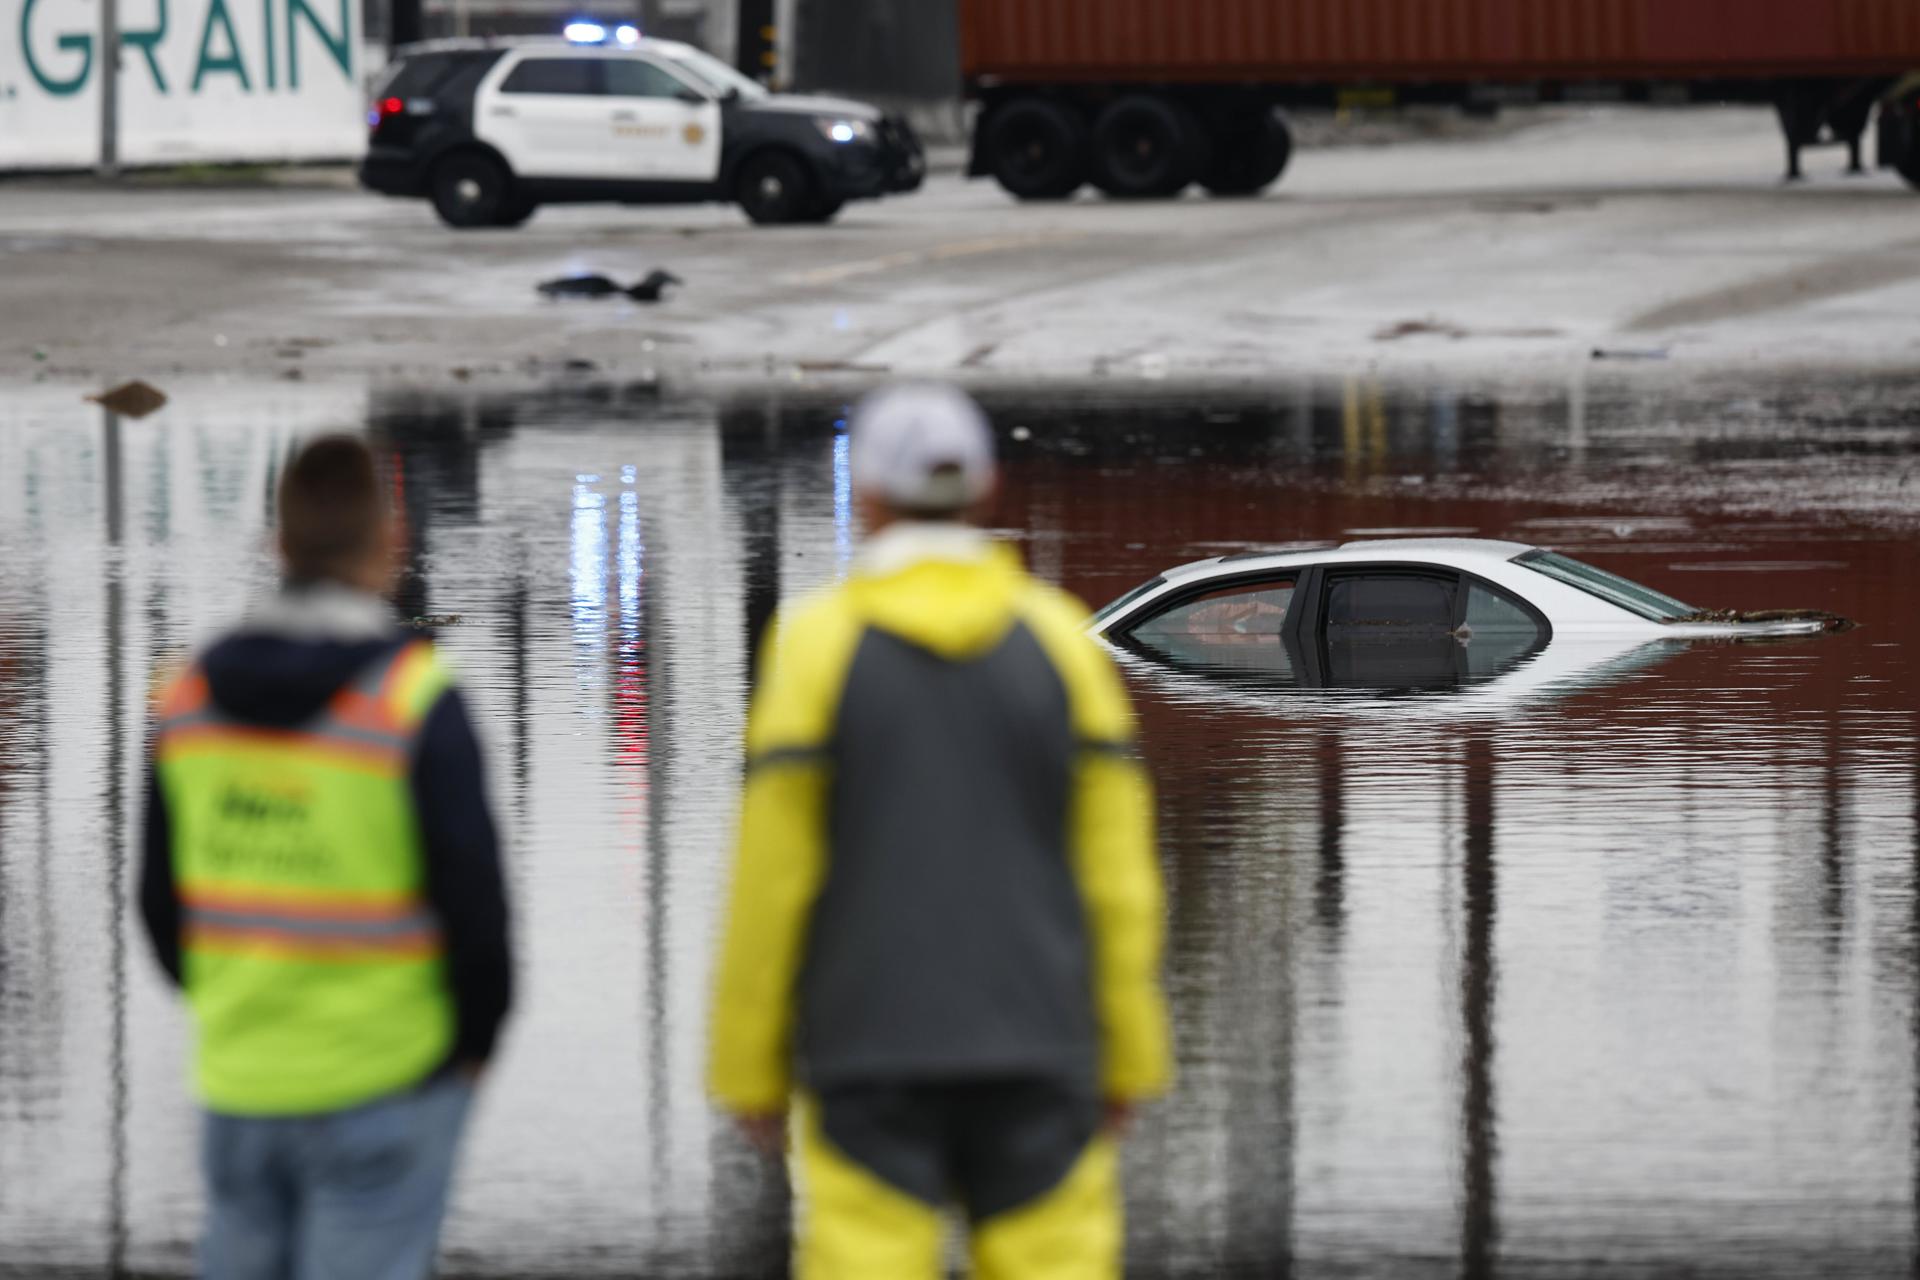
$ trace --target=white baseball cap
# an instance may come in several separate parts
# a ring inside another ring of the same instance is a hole
[[[941,384],[900,384],[870,393],[857,404],[851,419],[851,479],[856,491],[876,497],[904,513],[953,514],[988,495],[995,479],[994,443],[988,420],[977,404],[961,390]]]

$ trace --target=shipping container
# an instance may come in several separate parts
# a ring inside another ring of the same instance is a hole
[[[1025,198],[1058,198],[1090,180],[1114,195],[1164,195],[1197,181],[1224,195],[1265,187],[1284,168],[1291,141],[1275,108],[1456,104],[1481,111],[1536,101],[1761,102],[1779,106],[1793,177],[1801,147],[1826,142],[1851,144],[1855,161],[1875,106],[1920,66],[1920,0],[959,0],[963,74],[969,95],[984,104],[975,131],[974,166]],[[1915,103],[1905,99],[1883,111],[1880,159],[1920,185]]]

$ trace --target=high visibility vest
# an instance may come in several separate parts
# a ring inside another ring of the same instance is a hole
[[[446,1059],[454,1038],[454,1018],[439,927],[425,895],[424,856],[408,775],[423,720],[451,681],[430,644],[419,640],[370,665],[307,723],[287,730],[240,722],[220,712],[198,667],[185,672],[163,699],[156,755],[170,827],[175,881],[183,910],[184,987],[196,1027],[195,1076],[198,1093],[210,1110],[237,1115],[301,1115],[344,1109],[417,1084]]]

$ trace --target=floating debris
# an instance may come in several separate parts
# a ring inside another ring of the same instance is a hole
[[[1375,341],[1392,341],[1415,336],[1438,336],[1457,340],[1469,336],[1469,330],[1459,325],[1434,319],[1405,320],[1379,330],[1373,336]]]
[[[667,286],[684,284],[680,278],[665,270],[655,269],[644,279],[630,287],[623,287],[605,275],[585,274],[548,280],[535,285],[538,293],[549,298],[569,298],[600,299],[616,296],[624,296],[634,301],[648,303],[660,301]]]
[[[407,620],[405,626],[417,630],[427,630],[460,625],[463,620],[460,614],[434,614],[415,617]]]
[[[1749,611],[1722,609],[1718,610],[1701,610],[1672,621],[1683,623],[1767,623],[1809,621],[1822,622],[1824,632],[1835,633],[1850,631],[1858,625],[1853,620],[1825,611],[1809,609],[1784,609]]]
[[[134,380],[119,385],[109,390],[86,398],[91,402],[99,404],[110,412],[123,417],[136,419],[143,418],[168,404],[168,396],[145,381]]]

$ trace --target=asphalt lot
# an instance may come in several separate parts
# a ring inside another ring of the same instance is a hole
[[[312,185],[244,190],[101,188],[80,181],[0,184],[0,377],[91,381],[195,375],[502,379],[564,370],[692,383],[935,373],[984,380],[1257,380],[1339,369],[1555,375],[1595,353],[1668,368],[1901,366],[1920,351],[1920,200],[1889,174],[1843,178],[1841,152],[1813,152],[1806,184],[1782,185],[1780,145],[1770,112],[1736,109],[1665,112],[1604,109],[1493,138],[1303,151],[1283,182],[1260,200],[1015,204],[992,185],[941,172],[916,196],[851,207],[829,228],[755,229],[730,207],[549,207],[522,230],[458,234],[440,227],[425,204]],[[657,265],[688,284],[663,305],[543,300],[536,281],[583,270],[636,279]]]

